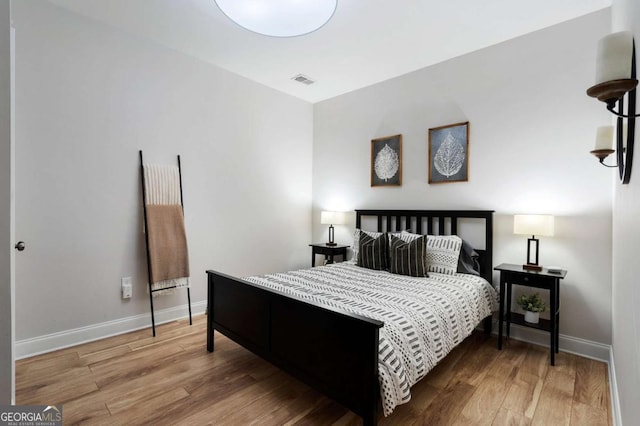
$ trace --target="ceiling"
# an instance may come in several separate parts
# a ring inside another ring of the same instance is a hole
[[[214,0],[48,0],[57,5],[205,61],[275,89],[313,103],[367,86],[556,24],[611,6],[610,0],[340,0],[332,20],[318,31],[301,37],[279,38],[263,36],[246,30],[231,22],[217,7]],[[301,73],[316,81],[313,85],[304,85],[291,79]]]

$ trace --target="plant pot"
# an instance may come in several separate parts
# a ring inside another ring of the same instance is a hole
[[[525,322],[531,323],[534,324],[538,324],[539,322],[539,313],[537,312],[525,311],[525,315],[524,318]]]

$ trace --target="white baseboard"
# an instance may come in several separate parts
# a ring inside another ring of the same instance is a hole
[[[608,363],[610,359],[611,345],[603,344],[575,337],[559,334],[559,348],[561,351]],[[523,327],[515,324],[511,324],[510,335],[511,338],[546,347],[550,347],[550,337],[549,332],[539,330],[527,327]]]
[[[144,328],[151,328],[151,318],[150,313],[146,313],[78,328],[22,340],[15,342],[15,359],[21,359],[60,349],[85,343]],[[161,310],[155,312],[155,321],[156,325],[188,317],[188,304],[182,305]],[[201,314],[205,312],[207,304],[207,300],[198,302],[192,303],[192,315]]]
[[[612,410],[613,426],[622,426],[621,411],[617,382],[614,360],[613,348],[611,348],[609,360],[609,373],[610,389]]]

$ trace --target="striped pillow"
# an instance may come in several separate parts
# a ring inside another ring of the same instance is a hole
[[[428,235],[426,245],[426,260],[428,272],[433,272],[454,275],[457,271],[458,260],[462,244],[462,239],[456,235],[444,236],[436,236]]]
[[[354,252],[353,257],[353,259],[357,264],[358,260],[360,235],[362,234],[366,234],[370,236],[375,238],[383,234],[380,232],[365,231],[357,228],[355,231],[354,235],[353,252]]]
[[[428,277],[425,261],[426,243],[426,239],[423,235],[408,242],[392,235],[390,238],[390,244],[389,248],[390,254],[390,260],[389,271],[392,273],[417,277]]]
[[[373,237],[366,233],[362,232],[359,239],[359,251],[357,265],[365,268],[377,270],[384,270],[387,268],[386,235],[382,234],[377,237]]]

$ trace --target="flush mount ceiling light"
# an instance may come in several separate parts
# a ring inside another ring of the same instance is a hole
[[[264,35],[278,37],[293,37],[308,34],[318,29],[327,23],[333,15],[337,6],[337,0],[215,0],[217,5],[225,15],[237,24],[248,30]]]

